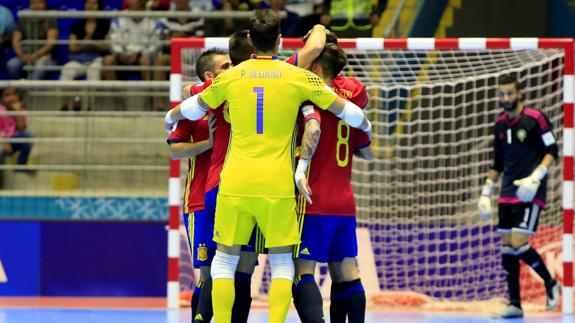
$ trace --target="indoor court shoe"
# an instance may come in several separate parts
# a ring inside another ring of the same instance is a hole
[[[547,298],[545,310],[547,311],[551,311],[557,308],[558,307],[560,295],[561,285],[558,281],[554,281],[551,286],[546,290]]]
[[[494,316],[494,318],[507,319],[518,318],[522,318],[523,316],[523,310],[520,308],[514,305],[507,305],[502,311]]]

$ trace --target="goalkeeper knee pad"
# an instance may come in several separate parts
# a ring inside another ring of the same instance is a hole
[[[229,255],[219,251],[216,251],[215,255],[212,261],[211,268],[211,272],[212,280],[221,279],[229,279],[233,280],[235,277],[235,273],[237,265],[239,261],[240,256]]]
[[[293,281],[295,273],[295,269],[293,259],[291,253],[286,253],[284,254],[269,254],[269,258],[271,270],[271,276],[272,280],[275,279],[285,279]]]

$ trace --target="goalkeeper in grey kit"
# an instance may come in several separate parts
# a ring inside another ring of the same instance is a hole
[[[558,306],[559,300],[560,284],[553,279],[538,252],[529,245],[529,237],[536,232],[541,210],[545,208],[547,179],[548,168],[558,156],[558,147],[547,117],[540,111],[522,106],[519,84],[514,76],[504,75],[499,78],[498,96],[500,104],[504,111],[497,119],[494,129],[494,162],[488,173],[478,204],[479,211],[485,221],[491,217],[491,196],[500,174],[503,173],[499,201],[499,221],[497,229],[502,235],[502,265],[506,272],[509,295],[509,303],[497,317],[504,318],[515,318],[524,316],[521,304],[519,276],[521,260],[535,270],[545,283],[547,299],[546,310],[553,310]]]

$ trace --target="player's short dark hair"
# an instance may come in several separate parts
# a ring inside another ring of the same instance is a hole
[[[277,38],[280,33],[280,28],[281,20],[279,15],[277,12],[270,9],[257,9],[249,20],[249,33],[255,49],[262,52],[270,51],[274,50]]]
[[[515,74],[502,74],[498,79],[498,84],[501,85],[514,84],[517,91],[521,90],[520,89],[520,84]]]
[[[313,62],[318,64],[322,67],[325,77],[329,78],[333,78],[337,76],[343,69],[347,63],[347,57],[345,53],[338,45],[331,43],[326,43],[325,47],[317,58]]]
[[[213,57],[217,55],[227,55],[228,53],[227,51],[217,48],[212,48],[203,52],[198,58],[196,62],[196,72],[201,81],[205,81],[204,75],[206,71],[211,71],[214,67]]]
[[[338,38],[336,34],[332,31],[326,28],[326,43],[338,44]],[[309,37],[308,36],[310,35],[306,35],[303,39],[304,44],[306,43]]]
[[[234,32],[230,37],[229,40],[229,53],[231,61],[234,66],[239,64],[246,60],[248,60],[253,53],[254,53],[254,49],[248,40],[247,36],[249,32],[248,30],[242,30]]]

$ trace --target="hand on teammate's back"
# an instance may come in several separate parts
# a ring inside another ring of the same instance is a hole
[[[312,202],[311,198],[312,192],[306,177],[305,176],[300,178],[296,181],[296,185],[300,194],[304,196],[306,200],[310,205],[314,203]]]
[[[294,173],[294,178],[297,188],[301,195],[305,197],[306,201],[310,204],[313,204],[311,198],[312,193],[311,189],[307,180],[307,173],[308,169],[309,161],[302,158],[298,162],[298,163]]]

